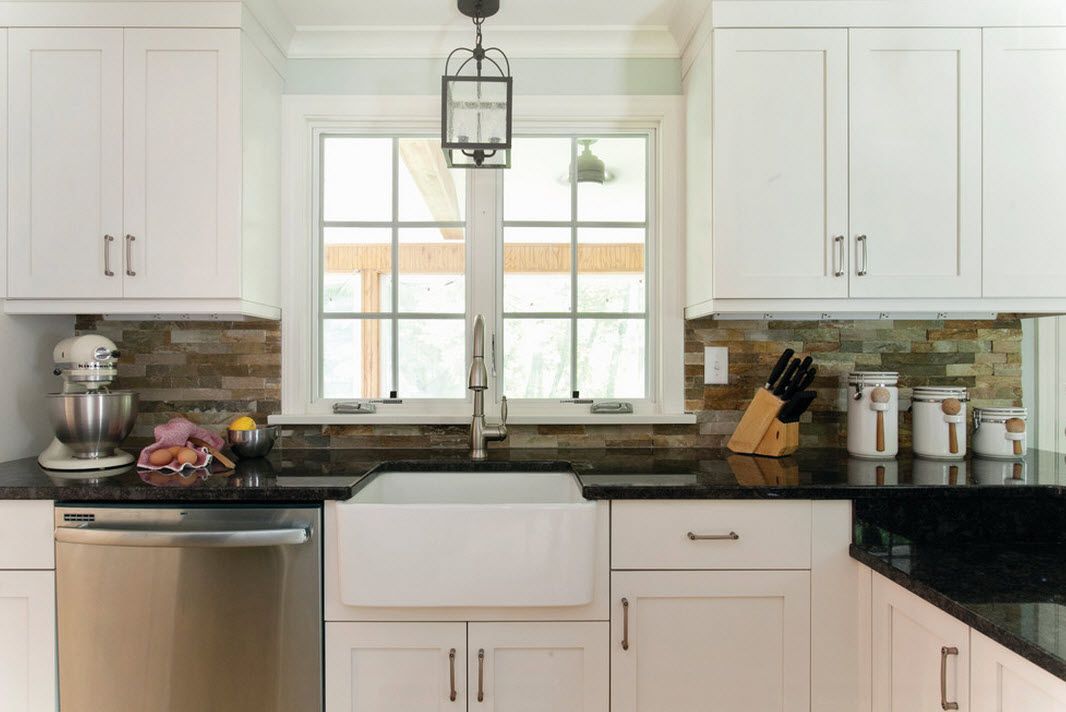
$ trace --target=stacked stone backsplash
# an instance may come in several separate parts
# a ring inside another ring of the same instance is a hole
[[[140,397],[139,416],[128,443],[135,447],[152,442],[152,427],[179,415],[220,431],[237,415],[250,414],[263,424],[267,416],[280,411],[280,376],[281,364],[280,325],[276,322],[260,321],[210,322],[116,321],[96,316],[78,316],[75,323],[76,333],[99,333],[113,340],[120,349],[119,377],[113,387],[137,391]]]
[[[901,393],[906,398],[917,385],[957,385],[969,387],[973,406],[1021,406],[1021,323],[1014,315],[987,321],[734,321],[697,320],[686,323],[685,354],[685,408],[697,414],[698,423],[682,425],[514,425],[505,447],[723,447],[747,404],[784,347],[812,355],[820,371],[813,387],[819,395],[801,426],[801,440],[806,447],[843,445],[846,404],[844,382],[851,370],[899,370]],[[208,426],[221,428],[238,414],[249,413],[261,422],[280,409],[280,325],[273,322],[167,322],[113,321],[87,315],[77,319],[77,332],[101,332],[116,341],[123,353],[117,386],[141,393],[141,413],[133,437],[136,445],[150,439],[152,427],[179,413]],[[365,425],[299,426],[283,428],[283,447],[426,448],[466,448],[467,425]],[[729,385],[703,385],[703,347],[729,347]],[[902,445],[910,443],[910,417],[905,412],[901,420]]]

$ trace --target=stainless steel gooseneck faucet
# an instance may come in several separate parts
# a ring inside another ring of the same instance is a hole
[[[501,409],[502,423],[493,427],[486,424],[484,410],[484,393],[488,386],[488,375],[484,360],[484,317],[478,313],[474,321],[472,355],[472,360],[469,372],[468,387],[474,394],[471,428],[471,460],[483,460],[487,458],[486,443],[492,441],[504,441],[509,433],[506,424],[508,412],[506,395],[501,398]]]

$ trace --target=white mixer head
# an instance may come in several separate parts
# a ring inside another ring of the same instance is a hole
[[[98,335],[83,335],[63,339],[54,347],[53,356],[56,366],[55,375],[61,375],[67,383],[73,383],[89,389],[101,388],[110,384],[117,375],[117,360],[120,354],[115,343],[108,338]]]

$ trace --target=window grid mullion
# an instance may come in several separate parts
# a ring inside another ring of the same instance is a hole
[[[399,320],[397,317],[398,309],[399,253],[398,172],[399,151],[398,146],[399,139],[394,137],[392,141],[392,171],[391,180],[392,184],[391,197],[392,237],[391,284],[391,312],[393,316],[391,323],[391,341],[392,345],[391,356],[391,382],[389,392],[394,391],[399,394],[399,359],[398,338]]]
[[[577,270],[578,266],[577,261],[578,254],[577,247],[577,184],[576,175],[577,137],[571,136],[570,193],[571,270],[571,306],[570,327],[571,333],[570,356],[571,380],[571,395],[575,396],[579,391],[577,376],[577,288]]]

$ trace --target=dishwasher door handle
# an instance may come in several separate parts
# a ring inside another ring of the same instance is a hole
[[[307,543],[311,538],[311,527],[305,527],[237,530],[164,530],[82,526],[78,527],[56,527],[55,532],[56,542],[105,546],[144,547],[183,547],[228,548],[269,547],[283,545],[297,545]]]

